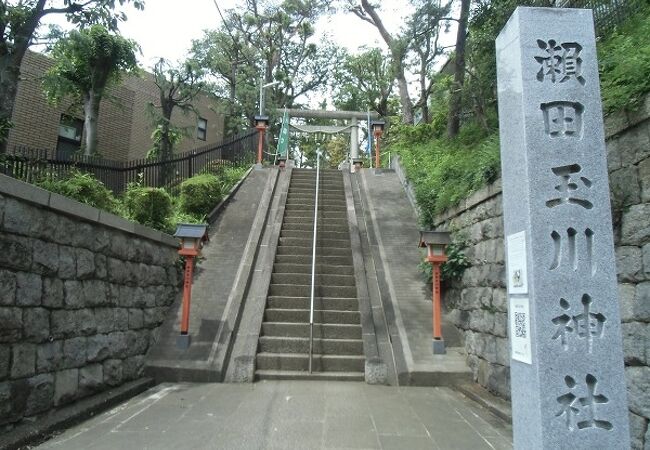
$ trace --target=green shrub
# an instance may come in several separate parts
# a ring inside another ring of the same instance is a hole
[[[113,213],[118,211],[118,202],[109,189],[105,187],[103,183],[92,176],[91,174],[73,171],[67,177],[59,179],[44,179],[36,184],[46,190],[60,194],[91,206],[105,210]]]
[[[173,226],[170,222],[170,218],[173,213],[172,202],[172,198],[164,189],[144,187],[136,184],[131,184],[128,188],[124,196],[124,205],[127,217],[141,224],[155,228],[163,231],[170,232]]]
[[[217,176],[209,174],[202,174],[193,177],[183,182],[180,187],[180,203],[181,211],[188,214],[199,216],[207,215],[223,198],[222,189],[222,184]]]
[[[650,8],[646,8],[626,22],[623,27],[608,36],[598,47],[602,96],[604,112],[608,113],[623,109],[634,109],[643,99],[646,93],[650,92]]]
[[[463,127],[457,139],[451,140],[443,138],[429,138],[426,133],[412,130],[423,126],[419,125],[415,127],[400,126],[396,134],[393,134],[393,142],[390,149],[400,155],[408,178],[413,185],[416,201],[421,211],[421,225],[430,226],[435,215],[467,198],[470,194],[498,178],[500,171],[500,158],[498,137],[496,133],[486,136],[481,128],[474,126]],[[402,140],[401,134],[406,135]]]
[[[225,193],[229,192],[242,178],[246,172],[248,168],[243,166],[237,166],[233,167],[225,167],[219,175],[219,177],[222,183],[222,192]]]

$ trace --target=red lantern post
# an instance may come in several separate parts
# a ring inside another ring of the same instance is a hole
[[[441,318],[442,314],[441,297],[441,265],[448,260],[445,251],[446,246],[450,241],[449,232],[421,231],[419,247],[427,247],[427,256],[426,261],[432,264],[432,297],[432,321],[433,335],[432,337],[434,354],[442,354],[446,353],[444,341],[442,334]]]
[[[260,167],[263,159],[263,153],[264,135],[267,128],[268,128],[269,118],[268,116],[258,115],[260,116],[255,116],[255,128],[258,130],[259,134],[258,148],[257,163]]]
[[[179,224],[174,236],[181,238],[181,245],[178,254],[185,257],[183,297],[181,316],[180,334],[177,339],[177,346],[184,349],[188,348],[190,344],[189,326],[189,322],[191,298],[191,292],[193,276],[194,259],[200,254],[203,242],[207,240],[207,225],[185,224]]]
[[[380,169],[381,162],[380,161],[380,139],[383,134],[384,129],[385,125],[385,121],[377,120],[372,123],[373,133],[375,140],[375,168]]]

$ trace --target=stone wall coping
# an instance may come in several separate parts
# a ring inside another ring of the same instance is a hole
[[[5,195],[45,207],[53,211],[124,232],[168,246],[175,248],[179,245],[177,240],[168,234],[127,220],[121,217],[79,202],[58,194],[37,187],[25,182],[0,174],[0,195]]]
[[[632,127],[646,120],[650,119],[650,94],[647,94],[637,110],[633,111],[618,111],[604,117],[605,133],[605,138],[607,140],[631,127]]]
[[[497,180],[475,192],[456,206],[449,209],[437,215],[435,223],[436,227],[449,220],[462,214],[466,211],[502,193],[501,179],[497,179]]]

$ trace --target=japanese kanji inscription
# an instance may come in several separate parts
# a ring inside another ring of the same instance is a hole
[[[516,449],[587,448],[629,449],[629,430],[613,243],[608,179],[593,25],[591,11],[580,9],[518,7],[497,39],[497,63],[506,266],[508,292],[514,444]],[[523,291],[522,274],[526,274],[527,288]]]

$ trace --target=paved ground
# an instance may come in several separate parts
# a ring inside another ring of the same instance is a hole
[[[512,449],[511,427],[462,395],[448,388],[370,386],[362,383],[279,381],[266,381],[253,384],[162,384],[105,413],[91,419],[42,444],[38,449],[111,449],[312,449],[366,448],[371,449]]]

